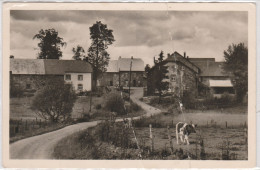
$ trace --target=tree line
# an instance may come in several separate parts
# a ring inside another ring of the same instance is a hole
[[[106,71],[106,66],[108,65],[110,57],[107,51],[109,45],[112,45],[115,40],[113,34],[113,30],[108,28],[106,24],[104,24],[100,21],[98,21],[89,28],[90,32],[91,45],[89,46],[86,56],[84,48],[80,45],[76,45],[78,46],[72,48],[73,56],[71,57],[75,60],[83,60],[88,62],[92,65],[93,69],[93,82],[95,88],[97,78],[101,73]],[[39,59],[59,59],[62,57],[62,53],[61,48],[66,46],[67,44],[64,39],[59,36],[58,32],[54,28],[50,29],[44,29],[46,30],[41,29],[36,35],[34,35],[33,39],[38,39],[39,41],[38,46],[40,50],[37,57]]]

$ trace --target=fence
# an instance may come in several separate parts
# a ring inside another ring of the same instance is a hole
[[[10,119],[10,122],[9,127],[10,137],[15,137],[13,136],[24,134],[29,132],[34,131],[38,129],[44,129],[48,127],[53,126],[54,124],[45,120],[35,118],[35,119],[26,120],[20,119],[21,120],[14,119]]]

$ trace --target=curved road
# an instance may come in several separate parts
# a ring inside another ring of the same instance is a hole
[[[57,143],[63,138],[81,130],[83,130],[93,126],[97,125],[98,121],[95,121],[91,122],[86,122],[68,126],[59,130],[32,137],[21,140],[18,141],[11,144],[10,145],[10,159],[53,159],[52,157],[52,153]],[[141,98],[143,94],[143,89],[141,88],[139,89],[135,89],[131,90],[131,99],[138,104],[146,111],[146,115],[145,116],[155,115],[160,113],[160,110],[150,106],[138,100]],[[122,121],[122,119],[117,119],[117,121]],[[134,119],[138,118],[140,117],[134,117],[136,118]]]

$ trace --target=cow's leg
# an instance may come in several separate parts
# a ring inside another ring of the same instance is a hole
[[[179,144],[179,136],[177,126],[176,128],[176,134],[177,144]]]
[[[187,143],[187,145],[191,144],[189,143],[189,139],[188,135],[185,135],[185,139]]]
[[[180,137],[182,143],[184,143],[183,134],[181,134]]]

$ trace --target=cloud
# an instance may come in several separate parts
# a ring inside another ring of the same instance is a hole
[[[133,56],[142,58],[147,63],[152,64],[154,56],[158,55],[162,49],[165,53],[171,53],[175,51],[183,53],[185,50],[190,57],[214,57],[218,60],[223,60],[223,51],[227,48],[229,44],[243,42],[247,45],[248,33],[247,12],[214,12],[184,11],[79,11],[75,10],[65,11],[53,10],[49,11],[30,11],[18,10],[10,12],[11,20],[10,26],[11,28],[11,53],[18,57],[34,58],[37,53],[36,49],[38,41],[31,38],[41,29],[47,29],[52,28],[56,29],[67,44],[67,48],[62,48],[63,54],[63,59],[71,59],[72,55],[71,49],[78,45],[82,45],[86,52],[91,42],[89,34],[89,29],[98,19],[107,25],[109,29],[112,29],[116,41],[108,48],[111,58],[118,58],[118,56],[127,57]]]

